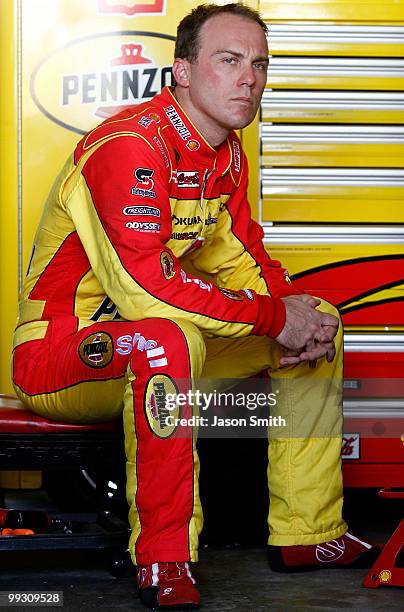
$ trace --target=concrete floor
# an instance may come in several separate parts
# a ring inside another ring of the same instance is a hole
[[[300,574],[281,574],[270,571],[266,559],[266,520],[267,496],[265,462],[251,474],[245,473],[242,482],[240,472],[227,466],[218,474],[215,468],[218,460],[211,466],[207,465],[206,475],[201,481],[206,520],[202,540],[200,560],[193,570],[201,591],[203,604],[202,610],[206,612],[284,612],[289,610],[307,612],[312,610],[329,611],[342,610],[395,612],[404,610],[404,588],[382,587],[375,589],[364,589],[361,584],[367,570],[325,570]],[[0,551],[0,591],[16,590],[27,591],[62,591],[64,596],[63,611],[84,612],[95,610],[130,611],[146,610],[137,598],[132,566],[121,578],[112,578],[106,556],[100,552],[68,551],[49,551],[44,553]],[[347,490],[345,498],[344,515],[353,531],[361,537],[384,543],[404,516],[404,500],[379,500],[376,490]],[[58,509],[50,505],[45,491],[19,492],[8,491],[6,497],[7,507]],[[61,482],[65,490],[67,481],[64,477]],[[28,610],[27,606],[15,609]]]
[[[203,611],[208,612],[268,612],[282,612],[289,610],[305,612],[312,610],[330,611],[341,610],[364,611],[402,611],[404,607],[404,590],[385,587],[377,589],[365,589],[360,585],[365,572],[361,570],[326,570],[301,574],[284,575],[271,572],[266,565],[265,548],[243,546],[235,549],[209,548],[202,549],[200,563],[193,569],[203,598]],[[1,590],[46,591],[62,591],[64,599],[63,610],[71,612],[101,610],[141,611],[145,609],[136,597],[136,589],[131,571],[121,578],[112,578],[101,558],[90,558],[82,553],[63,553],[59,551],[40,555],[32,553],[26,554],[18,559],[19,553],[8,553],[7,563],[1,562]],[[61,609],[53,606],[54,610]]]

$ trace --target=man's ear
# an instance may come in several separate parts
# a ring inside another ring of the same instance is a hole
[[[172,70],[175,81],[178,85],[184,87],[188,87],[189,85],[190,66],[188,60],[181,58],[176,58],[173,63]]]

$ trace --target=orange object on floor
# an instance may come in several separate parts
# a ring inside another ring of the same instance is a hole
[[[397,567],[396,564],[397,557],[404,548],[404,518],[398,526],[384,547],[381,553],[363,581],[363,587],[376,588],[380,586],[393,586],[404,587],[404,567]],[[404,491],[394,491],[387,489],[382,489],[379,493],[380,497],[391,498],[404,499]]]
[[[25,528],[11,529],[13,528],[3,528],[0,532],[1,537],[2,536],[10,536],[31,535],[35,535],[35,533],[33,530]]]

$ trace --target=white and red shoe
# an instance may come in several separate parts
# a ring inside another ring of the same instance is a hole
[[[188,562],[157,562],[150,565],[142,565],[137,567],[136,578],[139,590],[139,596],[142,602],[150,608],[158,610],[159,609],[195,609],[199,607],[200,603],[200,594],[195,586],[196,582],[192,575]]]
[[[336,539],[315,545],[279,546],[268,546],[268,561],[272,570],[280,572],[289,572],[333,568],[370,568],[382,550],[358,538],[347,531],[345,534]]]

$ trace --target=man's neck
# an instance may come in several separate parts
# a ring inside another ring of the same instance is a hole
[[[196,110],[191,101],[188,94],[188,90],[177,86],[172,91],[173,95],[189,118],[211,147],[215,148],[224,142],[228,136],[229,130],[216,126],[210,125],[208,121]]]

